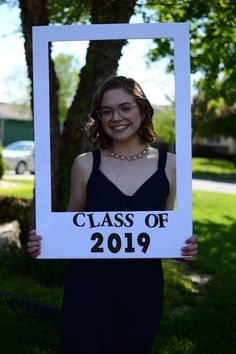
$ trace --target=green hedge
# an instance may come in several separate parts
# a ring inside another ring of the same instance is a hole
[[[0,197],[0,223],[4,223],[14,221],[12,220],[16,220],[19,222],[21,231],[20,238],[22,244],[25,244],[28,236],[31,213],[31,208],[30,203],[32,203],[28,200],[23,198],[7,197]]]
[[[18,275],[24,277],[31,277],[37,282],[41,284],[45,285],[49,287],[59,287],[63,286],[64,280],[64,274],[66,267],[67,269],[68,260],[62,259],[42,259],[44,260],[36,259],[32,259],[27,251],[26,246],[24,246],[20,249],[14,249],[7,252],[0,258],[0,278],[6,278],[10,280],[12,275]],[[1,284],[0,289],[1,291]]]

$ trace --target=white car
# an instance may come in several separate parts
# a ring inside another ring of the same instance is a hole
[[[34,142],[32,141],[17,141],[15,142],[10,144],[4,147],[2,151],[2,155],[6,163],[7,169],[14,170],[15,170],[16,174],[22,174],[26,172],[24,171],[30,171],[28,172],[34,173]]]

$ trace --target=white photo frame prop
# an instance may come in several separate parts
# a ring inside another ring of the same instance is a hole
[[[181,248],[192,234],[192,186],[191,163],[191,116],[189,27],[188,23],[152,23],[148,24],[110,24],[67,26],[47,26],[33,27],[33,66],[34,88],[34,117],[35,139],[35,176],[36,184],[35,188],[36,204],[36,233],[43,236],[41,256],[38,258],[172,258],[181,257]],[[71,212],[52,212],[51,204],[50,129],[48,47],[49,42],[60,41],[141,39],[170,38],[174,40],[175,97],[176,133],[176,155],[177,167],[176,171],[177,191],[177,211],[143,211],[135,212],[131,211],[123,212],[85,212],[81,213]]]

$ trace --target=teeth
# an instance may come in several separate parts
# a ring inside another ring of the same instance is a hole
[[[115,126],[111,129],[116,130],[121,130],[129,126],[127,125],[118,125],[120,126]]]

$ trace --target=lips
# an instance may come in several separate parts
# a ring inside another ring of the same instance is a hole
[[[122,131],[128,128],[129,126],[129,124],[121,124],[123,125],[119,125],[113,126],[111,127],[113,131],[118,131],[116,132],[121,131]]]

